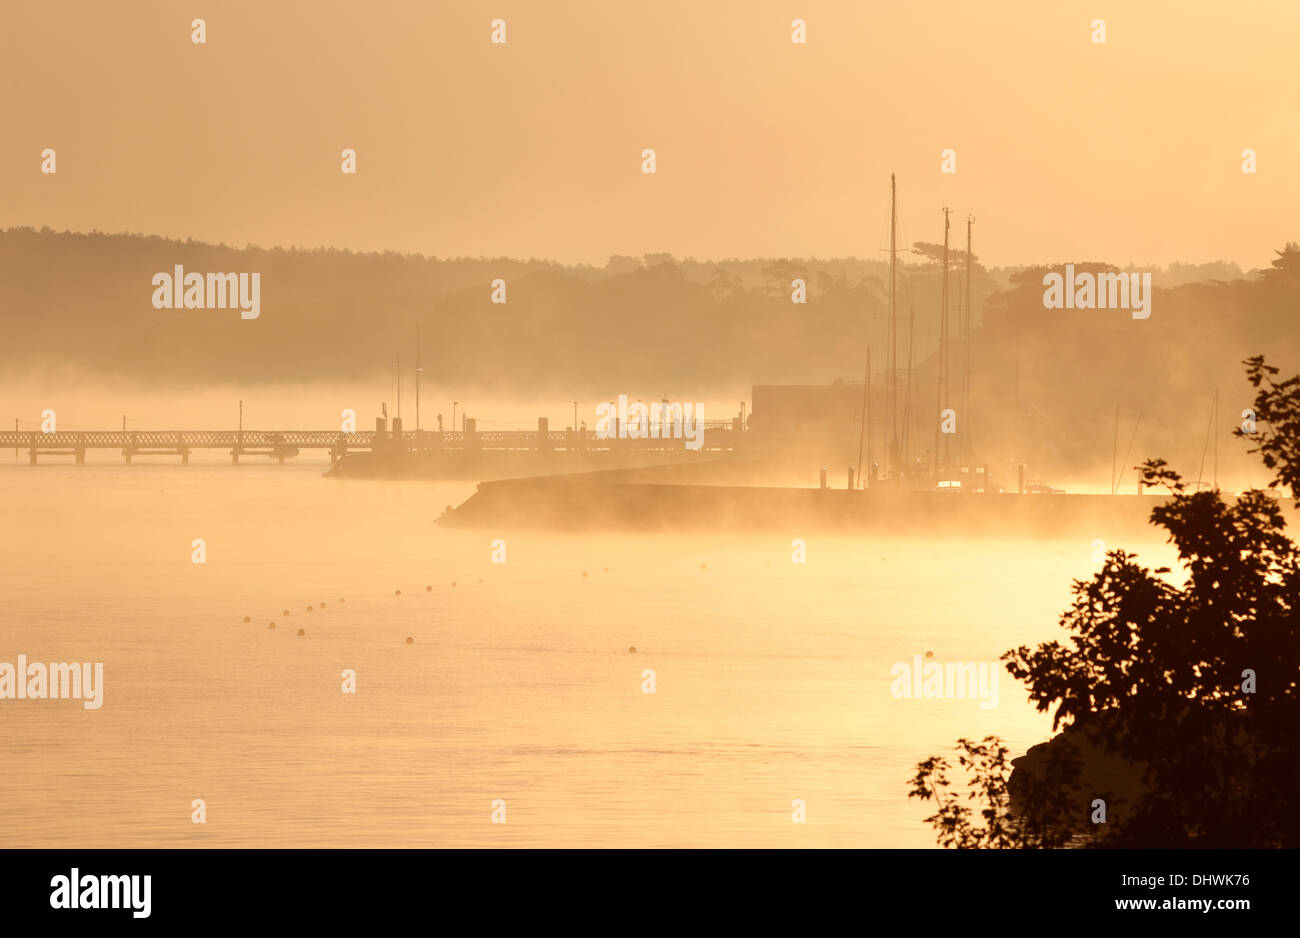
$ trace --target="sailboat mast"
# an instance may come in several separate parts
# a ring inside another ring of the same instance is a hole
[[[864,437],[868,440],[867,449],[867,457],[870,461],[869,432],[870,390],[871,368],[871,353],[870,346],[868,346],[860,426],[860,434],[858,456],[858,480],[865,489],[867,473],[863,463],[863,449]]]
[[[1218,446],[1219,424],[1219,391],[1216,386],[1214,398],[1214,471],[1214,480],[1213,487],[1215,491],[1218,491],[1217,473],[1218,463]]]
[[[889,376],[887,400],[888,416],[888,434],[886,443],[885,466],[886,477],[897,474],[898,435],[896,422],[897,406],[897,349],[896,322],[896,177],[891,173],[890,269],[888,334],[889,350],[887,367]]]
[[[972,232],[973,218],[967,215],[964,318],[963,335],[963,375],[960,417],[961,425],[960,438],[962,442],[963,462],[969,464],[973,458],[973,454],[970,450],[970,419],[971,335],[971,281],[972,259]]]
[[[913,304],[909,302],[909,328],[907,350],[907,375],[904,394],[904,400],[902,420],[902,435],[900,448],[902,472],[906,476],[910,450],[909,444],[912,422],[911,402],[913,379],[913,345],[915,321],[915,309]]]
[[[950,209],[944,206],[944,242],[942,260],[941,314],[940,321],[937,400],[935,431],[934,469],[938,470],[947,460],[947,445],[946,434],[942,434],[943,412],[947,396],[949,380],[948,371],[948,275],[949,253],[949,217]],[[941,440],[944,451],[942,459],[940,453]]]
[[[862,487],[866,488],[867,484],[864,480],[868,478],[868,472],[874,482],[873,457],[870,429],[870,415],[871,403],[870,399],[871,379],[871,350],[868,346],[865,389],[864,387],[864,423],[866,430],[867,454],[866,452],[867,466],[863,467],[860,455],[858,478]]]

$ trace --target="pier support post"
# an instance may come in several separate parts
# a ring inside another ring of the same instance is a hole
[[[826,467],[822,467],[820,471],[820,488],[825,491],[828,487],[828,471]]]
[[[1018,464],[1017,468],[1018,472],[1018,494],[1024,494],[1024,486],[1025,468],[1024,464]]]
[[[545,452],[550,450],[549,431],[549,419],[546,417],[538,417],[537,444],[537,450]]]
[[[855,467],[849,465],[847,472],[847,487],[851,492],[855,487]]]

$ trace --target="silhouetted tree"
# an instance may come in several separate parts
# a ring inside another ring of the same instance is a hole
[[[1020,792],[1020,803],[1033,806],[1033,810],[1012,812],[1013,796],[1008,783],[1009,751],[996,736],[987,736],[979,746],[966,738],[957,740],[958,764],[970,778],[962,790],[955,790],[948,774],[953,765],[939,755],[919,763],[909,796],[936,803],[936,813],[924,820],[935,828],[939,844],[944,847],[994,849],[1020,847],[1054,848],[1062,846],[1072,837],[1072,825],[1060,809],[1065,803],[1059,793],[1074,784],[1078,761],[1074,754],[1060,749],[1049,762],[1049,771]],[[975,825],[977,811],[984,824]]]
[[[1278,369],[1266,364],[1263,356],[1255,356],[1246,361],[1248,379],[1257,392],[1253,409],[1257,425],[1263,423],[1265,428],[1252,434],[1241,428],[1234,431],[1235,435],[1256,441],[1258,445],[1249,452],[1259,452],[1264,465],[1277,474],[1270,487],[1286,486],[1294,493],[1300,490],[1300,376],[1294,376],[1280,383],[1275,382],[1273,376],[1278,375]]]
[[[1029,685],[1029,697],[1042,712],[1054,708],[1053,729],[1066,728],[1048,747],[1073,736],[1086,738],[1129,767],[1137,786],[1137,798],[1087,831],[1091,845],[1163,847],[1293,847],[1300,844],[1300,806],[1294,798],[1300,767],[1298,680],[1300,671],[1300,553],[1285,533],[1280,503],[1261,490],[1249,490],[1228,503],[1217,491],[1186,492],[1183,480],[1160,459],[1140,466],[1145,484],[1166,486],[1172,497],[1152,511],[1151,523],[1167,530],[1187,577],[1182,587],[1165,580],[1169,568],[1148,569],[1123,550],[1110,550],[1104,567],[1090,581],[1074,581],[1072,607],[1061,617],[1071,639],[1015,649],[1003,656],[1010,674]],[[929,818],[944,846],[1053,846],[1054,837],[1028,836],[1035,829],[1057,830],[1052,798],[1027,798],[1012,819],[1006,792],[1016,786],[977,775],[975,789],[997,821],[982,836],[971,827],[969,815],[948,811]],[[1250,381],[1257,387],[1256,418],[1270,424],[1258,437],[1265,464],[1277,472],[1275,482],[1300,495],[1300,378],[1274,383],[1275,370],[1258,357],[1246,361]],[[1071,803],[1077,820],[1101,794],[1078,772],[1054,804]],[[1001,755],[981,768],[985,773],[1005,770]],[[935,775],[933,759],[918,766],[922,774]]]
[[[807,280],[808,275],[806,267],[802,264],[788,259],[782,259],[773,262],[763,268],[764,288],[767,293],[774,296],[784,294],[788,295],[791,289],[791,282],[797,278]]]
[[[1282,251],[1275,251],[1277,257],[1272,260],[1271,267],[1262,271],[1264,279],[1275,282],[1286,282],[1292,284],[1300,283],[1300,245],[1295,242],[1287,242]]]

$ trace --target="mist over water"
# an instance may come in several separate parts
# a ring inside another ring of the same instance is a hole
[[[228,385],[170,388],[164,393],[139,376],[117,384],[88,379],[69,366],[47,365],[40,368],[22,368],[0,377],[0,396],[9,412],[0,414],[0,429],[13,429],[17,417],[22,431],[40,429],[42,410],[54,409],[59,430],[120,430],[125,415],[128,430],[233,430],[239,427],[241,400],[245,429],[339,431],[343,409],[355,410],[357,430],[371,430],[385,403],[391,416],[398,416],[396,385],[392,373],[378,373],[366,379],[270,382],[247,387]],[[457,429],[466,410],[482,429],[536,429],[538,417],[547,417],[553,430],[572,426],[576,407],[578,423],[595,429],[601,401],[617,401],[619,393],[648,403],[660,401],[663,389],[610,383],[604,395],[587,395],[576,403],[571,396],[536,395],[525,401],[497,390],[460,386],[453,389],[426,375],[420,391],[420,427],[436,431],[440,414],[446,430],[453,430],[453,411]],[[674,398],[699,404],[703,420],[727,420],[736,416],[749,388],[719,388],[706,381]],[[402,357],[401,415],[408,430],[416,430],[416,404],[411,351]],[[89,452],[91,462],[119,463],[119,452]],[[0,466],[12,458],[12,451],[0,450]],[[214,458],[196,451],[194,459]]]
[[[1162,848],[1271,851],[1300,843],[1296,806],[1300,476],[1300,244],[1286,207],[1300,200],[1292,50],[1300,3],[1079,4],[1018,0],[944,6],[835,0],[524,4],[217,0],[193,10],[73,0],[6,10],[0,78],[7,78],[0,240],[0,848],[107,849],[37,886],[57,849],[14,855],[23,874],[0,878],[0,909],[79,910],[121,905],[113,849],[186,847],[157,870],[160,920],[178,909],[245,918],[262,888],[303,927],[323,864],[356,895],[401,893],[375,856],[201,855],[187,848]],[[1151,905],[1156,885],[1184,892],[1177,862],[1142,872],[1074,850],[1050,860],[921,872],[901,855],[875,883],[875,905],[1004,904],[1018,920]],[[1170,895],[1162,908],[1249,908],[1264,868],[1199,864],[1191,887],[1243,886],[1244,896]],[[601,864],[616,888],[586,889],[623,903],[638,879]],[[461,863],[452,903],[489,881]]]
[[[1050,724],[1003,671],[996,709],[967,700],[895,700],[889,668],[932,650],[937,661],[993,662],[1011,646],[1054,638],[1071,580],[1092,570],[1089,538],[1040,541],[807,537],[807,564],[792,564],[790,536],[573,535],[453,530],[433,524],[442,509],[471,495],[473,485],[342,481],[320,478],[323,460],[304,457],[288,465],[0,465],[7,526],[0,544],[0,621],[5,622],[5,660],[104,662],[104,707],[88,712],[76,700],[5,700],[0,825],[3,846],[375,846],[498,845],[933,846],[923,806],[904,798],[915,763],[964,736],[1002,735],[1016,754],[1049,737]],[[491,801],[506,799],[509,823],[490,824]],[[191,801],[206,800],[208,824],[190,824]],[[1141,545],[1145,562],[1168,561],[1163,545]],[[206,539],[207,564],[190,562],[194,538]],[[794,799],[806,801],[807,824],[789,823]],[[491,540],[506,540],[506,564],[491,563]],[[357,694],[340,693],[346,668],[357,672]],[[655,671],[656,693],[642,693],[644,669]]]

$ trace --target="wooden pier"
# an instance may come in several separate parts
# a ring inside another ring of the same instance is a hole
[[[137,456],[177,456],[185,466],[194,450],[226,450],[237,465],[242,457],[268,457],[281,463],[304,450],[326,450],[333,465],[350,452],[404,450],[408,452],[501,451],[551,452],[616,450],[685,452],[685,440],[678,438],[635,438],[601,437],[593,430],[549,430],[547,418],[539,418],[537,430],[477,430],[474,418],[466,418],[464,431],[403,430],[400,418],[392,420],[392,429],[386,428],[384,418],[377,418],[375,431],[258,430],[34,431],[0,431],[0,448],[27,452],[29,465],[38,465],[38,457],[72,457],[76,464],[84,464],[88,450],[117,450],[129,465]],[[739,419],[704,421],[701,452],[733,452],[745,431]]]

